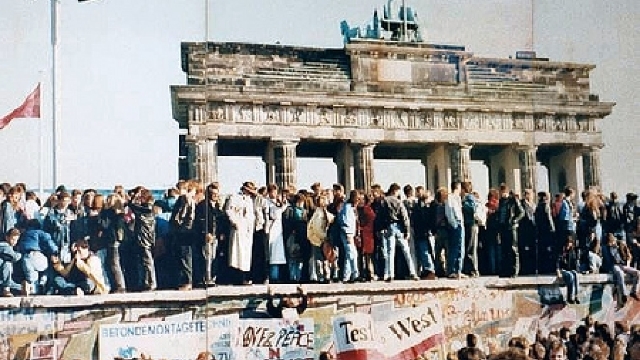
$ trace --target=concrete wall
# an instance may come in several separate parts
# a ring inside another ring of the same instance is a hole
[[[596,320],[611,323],[615,320],[626,319],[631,323],[640,321],[640,303],[632,299],[621,309],[616,310],[609,277],[605,275],[581,276],[582,284],[579,295],[580,305],[550,305],[541,300],[540,293],[545,289],[559,289],[557,280],[552,277],[501,279],[490,277],[457,281],[447,280],[341,285],[306,285],[310,305],[300,318],[306,323],[314,322],[311,348],[316,359],[320,351],[334,351],[332,317],[353,313],[375,316],[381,314],[390,317],[401,313],[403,308],[412,308],[428,302],[436,302],[442,311],[440,320],[443,327],[444,345],[432,347],[433,359],[443,359],[446,352],[463,344],[465,334],[472,332],[480,334],[484,346],[491,339],[503,345],[512,335],[533,335],[538,328],[545,332],[564,326],[576,327],[585,315],[593,315]],[[244,327],[257,323],[254,318],[264,314],[266,286],[250,286],[246,287],[223,287],[186,292],[170,291],[116,295],[73,297],[45,296],[41,297],[0,299],[0,359],[26,359],[29,346],[40,340],[56,339],[59,359],[99,359],[100,335],[106,333],[106,324],[126,323],[147,325],[151,321],[177,322],[181,324],[203,321],[222,314],[239,314]],[[188,336],[169,339],[151,337],[147,348],[138,351],[158,354],[184,344],[184,359],[193,359],[195,351],[210,350],[213,345],[205,340],[200,349],[187,349]],[[286,294],[295,293],[295,285],[280,285],[273,288],[276,292]],[[240,344],[248,344],[246,334]]]

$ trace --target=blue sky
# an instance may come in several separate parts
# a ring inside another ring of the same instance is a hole
[[[82,3],[72,0],[61,0],[59,57],[60,61],[59,180],[69,187],[109,188],[118,183],[129,187],[140,184],[155,188],[167,187],[177,180],[177,124],[172,120],[169,85],[186,83],[180,67],[180,41],[235,41],[333,47],[342,46],[338,23],[345,18],[351,24],[365,24],[371,17],[374,8],[382,5],[382,0],[246,0],[210,1],[210,14],[205,14],[205,0],[94,0]],[[637,26],[640,22],[640,5],[634,0],[603,1],[499,0],[406,0],[417,9],[428,42],[464,45],[477,55],[506,57],[531,46],[542,56],[561,61],[592,63],[598,67],[591,74],[591,92],[600,95],[602,101],[617,101],[614,113],[601,123],[606,146],[601,157],[605,190],[639,191],[636,181],[640,172],[634,161],[640,153],[635,147],[639,116],[634,110],[640,56]],[[41,168],[46,188],[51,185],[51,122],[49,14],[49,1],[3,1],[0,16],[0,114],[4,115],[17,106],[39,81],[43,82],[43,119],[19,119],[0,132],[0,141],[6,154],[0,167],[0,181],[24,181],[31,187],[37,187]],[[263,166],[258,159],[224,159],[220,160],[221,182],[227,191],[236,188],[243,179],[263,180]],[[393,181],[419,183],[425,179],[419,161],[404,164],[375,161],[375,177],[382,185]],[[306,186],[316,179],[326,183],[335,181],[332,162],[328,159],[312,160],[306,159],[299,162],[299,186]],[[39,159],[39,124],[43,133],[43,160]],[[209,17],[209,34],[205,34],[205,16]]]

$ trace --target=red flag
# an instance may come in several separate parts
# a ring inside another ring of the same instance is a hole
[[[33,91],[18,108],[14,109],[12,112],[5,116],[0,119],[0,129],[2,129],[8,125],[13,119],[20,118],[40,118],[40,85],[39,83]]]

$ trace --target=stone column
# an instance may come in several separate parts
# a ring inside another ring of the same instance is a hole
[[[353,154],[351,147],[347,143],[343,143],[341,147],[338,150],[334,157],[334,163],[336,164],[337,172],[337,178],[339,183],[345,187],[345,191],[349,191],[354,188]]]
[[[187,142],[189,170],[189,177],[205,185],[218,180],[218,164],[217,160],[218,154],[218,142],[216,138],[208,138],[204,139],[197,139]]]
[[[452,181],[471,181],[470,166],[470,153],[472,146],[468,144],[454,144],[450,146],[449,153],[450,157],[451,177]]]
[[[449,181],[449,165],[450,159],[448,151],[448,145],[440,143],[436,144],[430,145],[425,151],[425,155],[422,161],[425,168],[425,178],[427,187],[435,193],[438,188],[443,186],[447,188],[450,186],[446,183]]]
[[[582,158],[583,162],[583,174],[584,186],[586,190],[590,187],[594,187],[601,188],[600,156],[599,152],[601,148],[600,146],[591,146],[583,150]]]
[[[520,179],[521,191],[528,189],[532,189],[535,195],[536,192],[537,166],[537,146],[522,146],[517,148],[520,168]]]
[[[273,156],[275,167],[275,183],[282,189],[288,188],[292,185],[297,186],[296,165],[296,149],[298,142],[297,140],[278,140],[272,142],[273,150]]]
[[[563,149],[558,149],[550,154],[548,168],[549,172],[550,192],[555,193],[562,192],[565,186],[571,186],[578,193],[584,189],[581,188],[584,183],[584,173],[581,161],[581,149],[574,147],[567,147]]]
[[[268,142],[263,158],[263,162],[265,163],[266,177],[266,184],[276,183],[275,172],[276,174],[274,157],[273,142]]]
[[[374,182],[373,164],[375,143],[364,143],[362,144],[354,144],[353,148],[354,164],[354,184],[356,189],[362,189],[368,192],[371,188],[371,186]]]

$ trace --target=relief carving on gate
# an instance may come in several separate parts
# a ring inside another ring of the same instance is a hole
[[[344,106],[318,106],[314,104],[301,105],[255,104],[232,104],[212,102],[207,106],[189,106],[188,111],[189,122],[196,123],[204,121],[215,122],[227,122],[284,125],[338,126],[346,127],[394,129],[445,130],[479,130],[559,132],[581,132],[586,133],[597,132],[596,119],[581,115],[526,113],[446,110],[381,108],[364,108]]]
[[[227,120],[226,113],[226,107],[223,105],[214,103],[209,105],[209,111],[208,118],[210,121],[219,122],[224,122]]]

